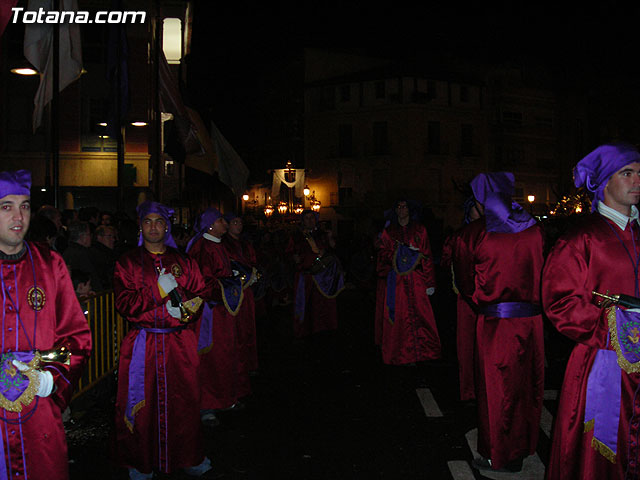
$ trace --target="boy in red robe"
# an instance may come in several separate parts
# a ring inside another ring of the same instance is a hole
[[[568,361],[554,426],[550,459],[546,472],[547,480],[640,478],[640,446],[638,440],[640,432],[640,408],[639,397],[640,385],[638,348],[639,342],[637,313],[619,308],[605,308],[592,292],[640,296],[639,286],[640,232],[637,204],[640,199],[640,154],[634,146],[622,143],[601,145],[579,162],[574,170],[575,187],[586,187],[592,197],[592,213],[558,240],[547,258],[542,279],[542,297],[545,313],[557,329],[576,343]]]
[[[478,315],[476,330],[475,392],[477,405],[478,435],[478,451],[481,456],[473,461],[474,468],[483,469],[521,471],[523,458],[536,452],[544,389],[544,362],[543,329],[539,293],[543,257],[544,237],[542,228],[532,216],[511,200],[514,190],[514,176],[509,172],[478,174],[471,182],[471,187],[482,217],[470,223],[459,232],[454,269],[456,284],[461,294]]]

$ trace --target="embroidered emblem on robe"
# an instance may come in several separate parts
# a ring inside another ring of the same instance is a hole
[[[44,291],[39,287],[31,287],[28,291],[27,296],[27,300],[29,305],[36,311],[40,311],[44,306],[46,301],[46,297]]]

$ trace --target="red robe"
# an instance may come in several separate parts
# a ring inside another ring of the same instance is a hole
[[[499,469],[509,462],[536,452],[544,389],[544,364],[543,325],[541,315],[528,317],[498,318],[478,314],[476,331],[476,395],[478,414],[478,451],[483,457],[491,459],[494,468]],[[486,233],[484,217],[464,226],[459,234],[460,240],[454,265],[456,284],[460,292],[476,308],[504,302],[523,302],[540,305],[540,280],[543,263],[544,236],[542,228],[537,224],[519,233]]]
[[[403,227],[395,223],[388,226],[383,232],[381,238],[382,245],[378,253],[378,275],[386,277],[393,267],[392,263],[398,242],[418,248],[423,256],[414,270],[407,274],[396,276],[395,297],[395,315],[392,321],[389,316],[388,306],[385,299],[382,332],[382,355],[384,363],[399,365],[440,358],[441,352],[441,345],[433,312],[429,298],[426,292],[427,288],[435,288],[435,274],[432,254],[426,227],[414,221]]]
[[[465,299],[459,292],[455,283],[455,278],[452,278],[452,286],[457,294],[456,303],[457,306],[456,311],[457,320],[456,335],[456,342],[459,371],[460,397],[462,401],[475,399],[475,387],[474,366],[475,344],[476,340],[475,335],[477,316]],[[442,267],[448,271],[453,272],[453,262],[456,261],[457,253],[457,243],[460,241],[457,232],[447,237],[444,243],[441,260]]]
[[[240,310],[236,316],[237,330],[237,338],[241,365],[241,369],[247,372],[256,371],[258,367],[256,332],[256,314],[253,290],[250,286],[245,286],[243,290],[244,296]],[[257,263],[255,250],[249,241],[241,239],[235,239],[228,234],[223,237],[223,243],[230,259],[238,262],[247,267],[251,268],[256,267]]]
[[[304,237],[300,231],[296,231],[290,239],[286,252],[289,255],[297,255],[301,261],[297,264],[294,281],[294,322],[293,329],[295,337],[301,337],[324,331],[336,330],[338,326],[337,303],[335,297],[329,298],[321,292],[315,283],[309,270],[317,256],[313,251],[309,243]],[[304,276],[304,297],[305,303],[304,318],[296,318],[295,311],[295,305],[299,295],[300,276]],[[325,234],[319,230],[315,230],[314,238],[319,249],[327,251],[330,247]]]
[[[550,253],[544,268],[542,290],[544,311],[559,332],[577,342],[568,361],[554,427],[550,460],[546,473],[547,479],[603,479],[624,478],[628,467],[630,479],[640,477],[638,458],[640,452],[637,440],[640,431],[637,419],[640,412],[640,404],[634,399],[640,383],[640,374],[628,374],[621,369],[621,399],[616,464],[612,463],[590,446],[594,430],[584,433],[584,418],[587,380],[598,349],[612,349],[611,343],[607,341],[608,328],[605,310],[598,307],[592,294],[593,290],[603,293],[634,295],[634,271],[629,255],[614,233],[614,229],[630,253],[640,254],[639,225],[634,226],[634,241],[629,226],[623,232],[615,224],[597,213],[591,215],[580,225],[559,239]]]
[[[206,284],[205,300],[210,302],[212,314],[212,346],[200,352],[200,367],[198,371],[202,394],[200,410],[219,409],[230,407],[240,398],[249,394],[251,390],[248,372],[243,368],[240,360],[237,334],[237,317],[228,312],[223,302],[221,289],[218,279],[233,276],[227,252],[223,244],[202,237],[195,242],[189,252],[199,265]],[[206,311],[197,325],[199,337],[201,333],[202,322],[206,320]]]
[[[125,420],[125,411],[128,397],[130,368],[135,340],[142,331],[138,328],[131,328],[122,342],[119,361],[115,424],[118,460],[121,465],[147,473],[154,469],[166,472],[199,465],[204,459],[200,428],[199,404],[200,392],[196,373],[199,363],[194,325],[190,324],[187,328],[169,333],[147,333],[144,351],[144,405],[137,411],[131,432]],[[190,258],[169,247],[164,254],[152,254],[143,247],[138,247],[124,254],[116,263],[114,275],[115,308],[135,327],[164,328],[182,326],[181,322],[168,314],[165,305],[170,297],[162,298],[157,285],[157,268],[164,268],[175,276],[184,301],[203,294],[205,284],[197,264]]]
[[[66,345],[72,353],[69,367],[57,364],[55,369],[47,369],[53,374],[56,391],[47,397],[37,397],[18,414],[0,408],[0,416],[15,422],[21,417],[32,414],[20,423],[1,422],[0,434],[5,455],[7,475],[14,479],[36,479],[67,480],[68,476],[67,444],[61,416],[70,401],[73,388],[79,378],[90,355],[92,346],[91,332],[76,297],[65,262],[59,254],[42,245],[28,242],[28,250],[17,260],[0,259],[0,281],[3,305],[2,328],[2,353],[17,351],[47,350]]]

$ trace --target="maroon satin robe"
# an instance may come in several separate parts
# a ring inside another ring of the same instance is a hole
[[[396,275],[395,298],[395,320],[390,319],[385,295],[384,313],[382,325],[382,357],[385,364],[399,365],[440,358],[441,346],[434,315],[426,290],[431,287],[435,288],[435,274],[432,254],[426,228],[419,223],[411,222],[405,228],[397,224],[391,224],[382,233],[377,267],[378,275],[386,277],[393,267],[392,263],[398,242],[418,247],[423,256],[414,270],[407,275]]]
[[[458,291],[456,299],[456,315],[457,319],[456,334],[457,360],[458,358],[460,398],[464,401],[475,399],[475,379],[474,368],[475,346],[476,338],[475,334],[477,318],[476,314],[462,295]],[[441,259],[441,267],[452,273],[453,264],[457,255],[457,243],[460,241],[457,232],[447,237],[444,243]],[[454,275],[452,274],[452,287],[457,291]]]
[[[48,397],[36,397],[30,405],[24,406],[20,415],[0,408],[0,416],[15,422],[21,417],[32,414],[20,424],[1,421],[0,437],[4,443],[5,462],[8,458],[7,473],[13,479],[39,479],[68,480],[67,444],[62,419],[62,413],[68,405],[75,385],[80,377],[91,352],[92,344],[91,333],[74,291],[68,270],[61,256],[47,247],[29,242],[27,251],[17,260],[0,259],[0,281],[3,302],[2,329],[2,352],[19,351],[47,350],[66,345],[72,353],[70,367],[56,364],[58,370],[48,369],[53,375],[56,390]]]
[[[476,395],[478,414],[478,451],[483,457],[491,459],[494,468],[499,469],[511,461],[535,453],[537,444],[544,389],[544,362],[543,325],[541,315],[519,318],[497,318],[479,314],[477,318],[476,337]],[[461,228],[454,266],[456,284],[461,294],[476,308],[504,302],[523,302],[540,305],[540,280],[543,263],[544,234],[539,224],[518,233],[492,233],[485,230],[484,217]]]
[[[233,276],[227,252],[223,244],[202,237],[195,242],[189,252],[199,265],[206,284],[205,300],[216,304],[212,306],[213,317],[212,328],[213,343],[211,349],[200,352],[200,361],[199,376],[202,394],[201,403],[201,410],[229,408],[239,399],[251,393],[250,379],[247,372],[242,366],[239,354],[237,317],[228,312],[222,300],[222,292],[218,279]],[[202,319],[197,325],[199,334]]]
[[[190,324],[186,329],[169,333],[146,333],[144,384],[145,404],[135,415],[133,432],[126,426],[125,417],[129,385],[129,373],[135,340],[140,333],[139,328],[131,328],[122,342],[119,359],[115,425],[118,462],[123,466],[147,473],[154,469],[167,472],[198,465],[205,459],[201,437],[199,409],[200,394],[197,372],[199,362],[194,324]],[[165,328],[181,326],[181,322],[168,314],[165,305],[169,297],[162,298],[157,285],[157,267],[174,274],[184,301],[203,294],[205,285],[197,264],[190,258],[169,247],[164,254],[152,254],[143,247],[138,247],[124,254],[116,263],[113,282],[116,308],[134,327]]]
[[[245,286],[243,292],[244,298],[239,311],[236,316],[237,330],[237,339],[239,350],[241,369],[248,373],[258,369],[258,364],[256,330],[256,311],[253,291],[250,286]],[[231,235],[227,234],[223,238],[223,243],[228,254],[230,260],[234,260],[249,268],[256,267],[257,262],[255,250],[249,241],[242,239],[234,239]]]
[[[313,251],[311,247],[300,231],[296,231],[290,239],[286,252],[289,255],[297,255],[301,262],[297,263],[294,281],[294,319],[293,328],[294,336],[301,337],[324,331],[337,330],[338,324],[337,303],[336,298],[329,298],[321,293],[315,283],[309,270],[317,256]],[[295,318],[295,305],[298,294],[300,276],[304,276],[305,304],[305,311],[304,318]],[[319,230],[313,235],[318,248],[325,250],[330,249],[326,234]]]
[[[590,446],[594,430],[584,433],[584,420],[587,380],[598,349],[613,349],[607,340],[608,326],[605,310],[600,308],[591,292],[635,295],[635,275],[629,255],[640,255],[640,240],[638,223],[634,224],[634,239],[629,226],[623,232],[613,223],[596,212],[558,240],[550,253],[544,268],[542,290],[544,311],[557,330],[577,343],[568,361],[554,426],[550,459],[546,474],[546,479],[611,479],[624,478],[628,468],[630,478],[640,478],[638,459],[640,452],[638,444],[640,405],[635,396],[640,384],[640,375],[627,373],[621,370],[621,399],[617,449],[617,460],[614,465]]]

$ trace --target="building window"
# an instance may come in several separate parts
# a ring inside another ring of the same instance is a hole
[[[553,126],[553,118],[551,117],[535,117],[535,121],[537,126],[539,127],[548,128],[552,128]]]
[[[107,130],[108,111],[109,109],[108,100],[101,98],[84,98],[82,104],[81,141],[81,151],[86,152],[117,152],[117,141]]]
[[[340,87],[340,98],[342,103],[349,102],[351,99],[351,86],[349,85],[345,85]]]
[[[437,98],[436,83],[435,81],[430,80],[428,81],[427,82],[427,96],[428,100]]]
[[[388,128],[387,122],[379,121],[381,122],[373,122],[373,153],[376,155],[386,154],[389,153]]]
[[[353,192],[352,187],[340,187],[338,193],[339,197],[338,201],[340,206],[348,205],[350,202],[353,196]]]
[[[520,112],[508,111],[504,111],[503,114],[503,122],[506,123],[514,125],[522,125],[522,113]]]
[[[440,122],[432,121],[428,123],[428,153],[438,154],[441,152],[440,129]]]
[[[168,64],[179,64],[182,57],[182,21],[178,18],[165,18],[163,21],[163,32],[162,36],[163,44],[163,50]]]
[[[326,87],[320,90],[320,110],[335,110],[335,91],[334,87]]]
[[[469,96],[468,87],[464,85],[461,85],[460,88],[460,101],[464,103],[467,103],[469,100]]]
[[[349,157],[353,156],[353,138],[352,125],[348,124],[343,124],[338,126],[338,157]]]
[[[379,82],[375,82],[375,98],[378,99],[384,99],[386,95],[386,89],[385,82],[383,81],[377,81]]]
[[[473,155],[473,125],[463,124],[461,127],[461,155]]]

